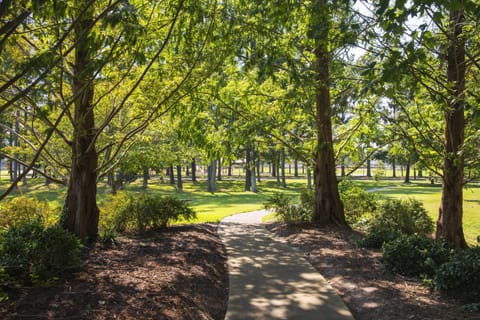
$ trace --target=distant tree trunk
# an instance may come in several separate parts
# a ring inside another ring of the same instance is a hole
[[[182,173],[182,167],[181,165],[177,165],[177,189],[181,191],[182,190],[183,190]]]
[[[280,154],[281,176],[281,183],[282,187],[286,188],[287,186],[286,182],[285,169],[286,166],[285,151],[283,147]]]
[[[392,159],[392,177],[395,178],[396,178],[396,160],[394,159]]]
[[[217,180],[220,181],[222,180],[222,160],[221,157],[218,161],[218,167]]]
[[[170,165],[168,170],[169,178],[169,183],[172,185],[176,184],[175,183],[175,177],[174,166],[172,165]]]
[[[229,160],[229,163],[227,172],[227,176],[230,177],[232,176],[232,160]]]
[[[308,168],[307,171],[307,187],[308,189],[312,189],[312,176],[310,168]]]
[[[298,161],[296,158],[294,161],[294,177],[298,177],[299,176],[298,167]]]
[[[405,174],[404,183],[410,183],[410,161],[408,160],[405,167]]]
[[[245,191],[251,191],[252,181],[252,173],[250,168],[251,160],[251,154],[249,146],[246,151],[246,155],[245,174],[246,172],[245,179]]]
[[[418,169],[418,178],[423,178],[423,170],[422,169]]]
[[[316,60],[314,64],[317,77],[316,82],[316,114],[317,142],[315,160],[315,204],[313,220],[323,225],[331,224],[347,226],[344,214],[344,208],[339,195],[335,167],[333,143],[332,124],[331,120],[332,112],[329,87],[330,81],[330,76],[329,67],[331,62],[330,57],[329,46],[330,20],[331,20],[329,7],[326,0],[320,0],[315,2],[316,15],[315,20],[321,23],[320,31],[317,30],[316,46],[315,53]]]
[[[216,160],[212,160],[210,166],[209,165],[207,169],[207,173],[208,187],[207,188],[208,192],[215,192],[216,190]]]
[[[257,165],[255,148],[253,145],[251,152],[251,163],[250,167],[251,175],[251,191],[257,194],[258,190],[256,183],[257,178],[256,180]]]
[[[371,161],[369,158],[366,162],[367,168],[367,172],[366,176],[368,177],[372,177],[371,170]]]
[[[190,166],[187,165],[185,169],[186,169],[186,171],[185,176],[188,177],[190,176]]]
[[[445,112],[445,153],[443,167],[443,181],[441,203],[437,222],[436,239],[444,238],[460,249],[467,247],[464,235],[462,223],[463,217],[463,194],[464,172],[464,160],[463,155],[460,151],[464,143],[464,135],[465,121],[464,108],[465,74],[466,70],[465,61],[465,38],[463,34],[464,14],[463,10],[455,10],[450,11],[449,42],[447,57],[447,78],[451,92],[451,98],[448,99],[450,106]]]
[[[144,167],[143,170],[143,178],[142,189],[146,190],[148,187],[149,172],[147,167]]]
[[[413,177],[415,181],[417,178],[417,174],[416,169],[417,168],[413,167]]]
[[[341,165],[341,177],[345,177],[345,165]]]
[[[261,174],[263,166],[264,165],[261,165],[259,160],[257,156],[257,160],[255,161],[256,165],[257,178],[257,182],[261,183]]]
[[[191,170],[192,182],[195,183],[197,182],[196,171],[196,160],[197,159],[193,158],[191,164]]]
[[[96,129],[95,125],[93,100],[94,94],[94,88],[93,81],[94,77],[93,58],[94,53],[91,48],[91,43],[87,41],[93,21],[93,8],[86,10],[76,22],[74,29],[74,42],[76,46],[71,85],[72,96],[74,97],[74,110],[72,114],[73,119],[72,152],[72,164],[65,203],[63,209],[61,223],[64,228],[74,233],[81,238],[95,239],[98,235],[99,210],[96,201],[98,156],[95,146]]]

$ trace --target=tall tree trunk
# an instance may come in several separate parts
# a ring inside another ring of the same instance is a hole
[[[308,189],[312,189],[312,176],[310,168],[307,168],[307,187]]]
[[[148,188],[148,184],[149,174],[148,169],[149,168],[145,167],[143,169],[143,178],[142,189],[145,190]]]
[[[287,187],[286,182],[285,170],[286,164],[285,150],[286,149],[282,148],[280,155],[281,176],[281,183],[282,187],[286,188]]]
[[[410,161],[408,160],[405,167],[405,174],[404,183],[410,183],[410,167],[411,169]]]
[[[207,178],[208,182],[207,191],[210,192],[215,192],[216,190],[216,160],[212,160],[210,166],[208,166],[207,171]]]
[[[217,179],[219,181],[223,180],[222,179],[222,160],[221,157],[218,161]]]
[[[462,223],[463,215],[463,191],[464,169],[464,159],[461,150],[464,140],[465,117],[464,112],[465,68],[465,42],[462,32],[464,20],[464,15],[463,10],[455,10],[450,13],[450,29],[448,53],[447,79],[451,88],[451,95],[449,108],[445,113],[445,153],[443,166],[443,182],[441,202],[437,224],[436,239],[444,238],[459,248],[465,248],[467,246],[464,236]]]
[[[251,191],[257,194],[258,190],[256,183],[257,179],[256,177],[257,167],[256,154],[254,145],[252,146],[251,155],[251,162],[250,166],[251,176]]]
[[[193,158],[191,164],[191,170],[192,182],[195,183],[197,182],[196,173],[196,160],[197,159]]]
[[[372,177],[371,170],[371,161],[369,158],[366,162],[367,167],[367,171],[366,176],[368,177]]]
[[[251,191],[252,181],[252,173],[250,168],[251,162],[251,154],[249,146],[246,150],[246,154],[245,175],[245,191]]]
[[[229,160],[228,170],[227,172],[227,176],[230,177],[232,176],[232,160]]]
[[[182,167],[181,165],[177,165],[177,189],[181,191],[182,190],[183,190],[182,173]]]
[[[95,137],[96,131],[95,127],[93,98],[94,94],[94,73],[92,57],[94,53],[90,50],[90,44],[87,40],[89,29],[92,24],[93,9],[87,9],[76,23],[74,32],[76,47],[73,68],[73,77],[71,87],[73,98],[74,96],[72,155],[72,163],[66,199],[63,209],[62,220],[63,227],[80,237],[92,239],[97,237],[98,233],[99,210],[96,201],[98,155],[95,148]]]
[[[172,165],[170,165],[168,170],[169,178],[169,183],[172,185],[176,184],[175,183],[175,177],[174,166]]]
[[[396,160],[394,159],[392,159],[392,177],[395,178],[396,178]]]
[[[298,177],[299,176],[298,167],[298,161],[296,158],[294,161],[294,177]]]
[[[314,30],[317,35],[315,52],[316,60],[314,65],[317,77],[316,86],[316,112],[317,142],[315,160],[315,172],[314,176],[315,184],[315,204],[313,220],[323,225],[332,224],[346,226],[343,204],[340,199],[338,188],[338,182],[336,177],[331,119],[332,115],[329,86],[330,82],[330,72],[329,68],[330,64],[329,40],[330,18],[329,8],[326,0],[316,0],[315,6],[318,10],[315,14],[315,22],[320,23],[320,30]],[[314,27],[319,27],[315,23]]]

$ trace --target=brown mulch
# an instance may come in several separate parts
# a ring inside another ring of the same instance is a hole
[[[228,280],[225,249],[216,231],[217,226],[212,224],[173,227],[167,231],[143,237],[127,237],[118,239],[120,244],[107,248],[99,245],[91,249],[83,269],[67,279],[63,279],[51,287],[37,288],[19,288],[10,290],[10,299],[0,304],[0,319],[133,319],[137,320],[152,319],[224,319],[228,296]],[[452,319],[480,319],[480,313],[466,312],[459,302],[443,298],[422,286],[420,281],[390,274],[381,266],[379,251],[358,248],[351,239],[359,236],[351,231],[311,226],[290,229],[280,224],[271,224],[268,228],[300,250],[328,281],[344,300],[357,320]]]
[[[91,250],[82,270],[67,279],[60,281],[52,287],[38,288],[19,288],[10,291],[10,299],[0,305],[0,319],[133,319],[137,320],[152,319],[223,319],[225,315],[228,293],[227,285],[226,252],[216,232],[216,225],[205,224],[174,227],[167,231],[140,238],[132,237],[119,239],[119,244],[108,248],[98,245]]]
[[[288,228],[281,224],[268,225],[268,229],[286,240],[291,245],[304,253],[305,258],[322,274],[343,299],[357,320],[378,320],[441,319],[445,320],[464,319],[480,319],[480,313],[469,311],[468,306],[464,306],[459,302],[452,299],[447,299],[425,288],[420,280],[412,279],[392,274],[386,271],[379,259],[381,255],[380,251],[361,248],[355,245],[353,239],[358,239],[359,235],[352,231],[314,226],[306,226],[294,228]]]

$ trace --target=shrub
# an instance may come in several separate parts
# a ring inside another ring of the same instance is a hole
[[[378,204],[378,197],[374,193],[370,193],[362,189],[362,188],[351,185],[351,183],[342,181],[339,188],[340,194],[341,199],[344,205],[344,209],[346,221],[351,225],[355,225],[359,223],[363,216],[370,215],[377,210]]]
[[[380,249],[384,243],[395,240],[402,235],[399,231],[392,229],[380,229],[378,230],[374,230],[370,232],[366,237],[361,240],[359,244],[364,247]]]
[[[0,207],[0,226],[7,227],[14,226],[25,223],[31,220],[38,219],[45,225],[54,225],[58,220],[59,216],[55,210],[50,207],[47,201],[42,201],[24,196],[20,196],[4,202],[3,201]]]
[[[112,199],[106,206],[107,209],[102,220],[102,229],[110,235],[116,232],[133,231],[142,233],[149,229],[165,228],[171,223],[182,220],[190,220],[196,218],[195,212],[190,208],[185,200],[181,200],[175,197],[164,197],[150,194],[132,195],[120,194],[111,198]]]
[[[431,241],[424,237],[417,235],[403,235],[392,241],[385,243],[382,248],[383,254],[382,261],[386,268],[388,270],[392,272],[407,276],[419,276],[426,273],[428,269],[425,263],[428,251],[431,246]]]
[[[423,235],[430,234],[434,228],[434,223],[428,214],[422,203],[414,199],[410,199],[396,200],[386,200],[375,214],[370,222],[370,228],[374,230],[385,229],[394,229],[406,234],[413,234],[417,233]]]
[[[294,225],[303,223],[311,221],[313,212],[313,207],[314,206],[310,207],[308,199],[304,204],[299,204],[299,205],[291,203],[291,198],[282,193],[276,193],[269,198],[268,198],[264,205],[266,209],[274,209],[276,215],[279,220],[289,225]]]
[[[470,302],[476,302],[480,301],[480,247],[477,246],[457,252],[450,260],[439,267],[434,278],[434,282],[435,288],[441,292],[450,296]]]
[[[81,246],[80,241],[73,235],[56,225],[44,228],[39,219],[30,221],[10,227],[0,238],[0,262],[3,267],[8,278],[20,284],[28,284],[40,282],[49,281],[64,272],[73,267],[77,267],[81,262],[80,258]]]

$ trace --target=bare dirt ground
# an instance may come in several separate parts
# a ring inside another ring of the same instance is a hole
[[[153,234],[147,237],[127,237],[119,239],[119,245],[108,248],[98,245],[91,250],[83,268],[71,277],[61,280],[51,287],[10,289],[11,298],[0,305],[0,319],[120,319],[124,320],[165,319],[224,319],[228,294],[228,281],[225,250],[216,232],[216,225],[205,224],[174,227],[165,232]],[[480,319],[480,313],[465,312],[459,302],[443,298],[422,287],[420,281],[393,275],[385,271],[379,260],[380,252],[358,248],[349,241],[355,234],[351,231],[326,229],[313,226],[289,229],[279,224],[271,224],[268,228],[285,239],[308,259],[330,283],[344,300],[357,320],[464,319]]]
[[[280,224],[271,224],[267,228],[286,240],[295,248],[303,252],[308,261],[324,276],[345,302],[357,320],[379,320],[440,319],[444,320],[463,319],[480,319],[480,313],[470,311],[458,301],[447,299],[426,289],[419,280],[411,279],[389,273],[384,268],[379,260],[381,256],[380,251],[360,248],[355,245],[352,240],[357,235],[352,231],[311,226],[288,228]]]
[[[19,288],[10,291],[11,297],[8,301],[0,304],[0,319],[120,319],[124,320],[165,319],[224,319],[228,294],[227,287],[227,275],[225,250],[216,232],[216,225],[191,225],[171,228],[167,231],[140,238],[121,238],[118,245],[108,248],[98,245],[90,251],[89,256],[82,270],[68,279],[64,279],[52,287],[44,288]]]

